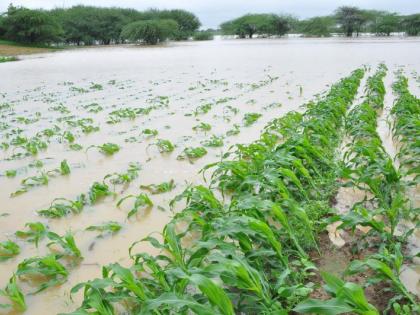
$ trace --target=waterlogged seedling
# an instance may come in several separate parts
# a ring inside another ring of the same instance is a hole
[[[141,169],[141,167],[139,163],[130,163],[129,166],[128,170],[124,173],[117,173],[109,174],[104,177],[104,182],[107,180],[114,185],[121,184],[127,184],[131,182],[138,177],[139,172]]]
[[[134,204],[132,208],[129,212],[127,216],[128,219],[132,216],[137,214],[140,209],[140,208],[144,207],[149,208],[153,207],[153,203],[150,199],[147,194],[142,193],[138,195],[129,195],[123,198],[118,201],[117,206],[118,208],[124,202],[129,199],[133,199],[134,197]]]
[[[20,253],[20,249],[19,245],[12,241],[8,240],[7,241],[1,242],[0,243],[0,262],[2,262],[12,258]]]
[[[12,178],[16,176],[17,175],[17,171],[15,170],[6,170],[5,174],[6,176],[7,177]]]
[[[66,175],[70,174],[71,171],[69,166],[66,160],[63,160],[60,164],[60,168],[54,169],[36,176],[32,176],[23,180],[22,180],[20,189],[16,191],[11,194],[11,197],[15,197],[22,194],[27,192],[30,188],[37,186],[39,186],[48,185],[50,177],[51,176],[55,174]]]
[[[153,145],[157,146],[158,149],[160,153],[169,153],[173,151],[174,151],[175,147],[169,140],[162,139],[158,139],[156,143],[150,144],[149,143],[148,147]]]
[[[224,141],[222,136],[211,135],[210,139],[209,139],[202,141],[201,140],[201,144],[207,147],[221,147],[224,145]]]
[[[92,225],[85,229],[88,231],[94,231],[99,232],[100,236],[101,235],[108,233],[114,234],[118,232],[122,229],[122,225],[117,222],[113,221],[108,221],[110,222],[106,222],[100,225]]]
[[[155,129],[151,129],[147,128],[142,131],[142,134],[148,137],[154,137],[158,135],[158,131]]]
[[[42,279],[40,284],[36,290],[33,294],[40,292],[50,287],[56,286],[62,284],[66,282],[69,274],[68,270],[61,264],[58,260],[60,256],[56,255],[49,255],[44,257],[34,257],[26,259],[21,263],[17,267],[16,275],[20,278],[30,279],[34,281],[37,279]]]
[[[207,123],[201,122],[201,123],[191,128],[195,131],[202,131],[206,132],[211,130],[212,126],[211,125]]]
[[[79,144],[73,143],[69,145],[69,148],[74,151],[81,151],[83,148],[83,146]]]
[[[103,86],[100,84],[95,83],[91,83],[90,89],[93,90],[103,90]]]
[[[52,218],[60,218],[66,216],[71,213],[75,214],[79,214],[83,209],[86,203],[86,197],[84,194],[80,194],[74,201],[63,198],[58,198],[53,201],[49,208],[36,211],[41,216]]]
[[[262,115],[263,114],[257,113],[245,113],[243,119],[244,126],[248,127],[254,124]]]
[[[15,309],[20,312],[24,312],[27,308],[24,295],[21,290],[17,284],[16,280],[16,275],[14,275],[10,278],[9,282],[3,290],[0,290],[0,296],[4,296],[10,300],[12,304],[0,304],[0,308],[5,307],[11,307]]]
[[[122,119],[128,119],[132,120],[136,119],[139,115],[148,115],[151,111],[154,108],[150,107],[146,107],[148,108],[124,108],[116,110],[110,113],[109,114],[109,118],[107,122],[109,124],[114,124],[118,123],[122,121]]]
[[[207,154],[207,150],[203,147],[188,147],[183,150],[183,152],[176,158],[179,160],[183,160],[187,159],[192,163],[193,160],[198,159],[202,157]]]
[[[197,116],[201,114],[205,114],[209,112],[211,110],[212,106],[212,104],[211,103],[207,103],[202,105],[201,105],[196,108],[194,112],[194,115]]]
[[[226,136],[231,136],[238,135],[240,132],[240,126],[238,124],[234,124],[232,129],[231,129],[226,132]]]
[[[82,107],[88,112],[93,113],[97,113],[103,111],[103,107],[101,106],[97,103],[90,103],[92,104],[83,105]]]
[[[42,240],[46,235],[48,231],[48,229],[43,223],[39,222],[29,222],[31,223],[26,223],[25,226],[28,229],[25,231],[19,231],[15,232],[16,237],[24,239],[29,242],[33,242],[37,248],[40,240]]]
[[[109,186],[103,183],[96,182],[90,187],[88,195],[89,199],[89,200],[91,204],[94,204],[99,201],[99,200],[108,196],[114,195],[114,194],[109,188]]]
[[[76,244],[72,233],[68,232],[63,236],[62,237],[57,234],[53,232],[48,232],[47,237],[51,242],[46,245],[51,249],[51,247],[55,246],[55,247],[59,246],[62,250],[61,254],[79,259],[83,258],[79,249]],[[54,251],[56,250],[54,247]]]
[[[101,153],[107,156],[111,156],[116,153],[119,152],[120,148],[120,146],[116,144],[112,143],[105,143],[102,145],[93,145],[89,146],[86,150],[86,152],[91,148],[96,147],[94,148],[98,148]]]
[[[172,191],[176,186],[174,180],[172,179],[168,182],[164,182],[159,184],[141,185],[140,188],[141,189],[149,191],[152,194],[160,194]]]
[[[49,176],[45,173],[41,173],[41,174],[34,176],[29,177],[21,181],[21,188],[14,192],[9,196],[14,197],[15,197],[27,192],[30,188],[37,186],[39,186],[48,185],[49,181]]]

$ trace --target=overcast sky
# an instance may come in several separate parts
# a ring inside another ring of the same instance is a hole
[[[367,9],[388,10],[405,14],[416,13],[420,13],[420,0],[317,0],[210,0],[0,0],[0,11],[5,11],[9,3],[25,6],[31,8],[43,8],[48,9],[56,7],[67,7],[78,4],[102,6],[116,6],[129,8],[133,8],[141,10],[151,8],[167,9],[180,8],[191,11],[197,15],[202,22],[204,28],[211,27],[215,28],[222,22],[246,13],[264,13],[268,12],[281,13],[289,13],[301,18],[329,14],[336,8],[343,5],[352,5]]]

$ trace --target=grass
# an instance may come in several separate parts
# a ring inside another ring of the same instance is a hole
[[[54,47],[43,45],[35,45],[19,43],[14,42],[5,40],[0,40],[0,59],[2,55],[3,56],[13,57],[19,55],[23,55],[40,53],[56,51],[63,48],[60,47]]]

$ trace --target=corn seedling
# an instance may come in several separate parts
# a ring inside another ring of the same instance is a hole
[[[5,304],[7,305],[0,304],[0,308],[2,307],[6,308],[7,307],[11,307],[20,312],[24,312],[27,308],[24,295],[21,290],[17,284],[16,279],[16,275],[14,275],[10,278],[9,282],[3,290],[0,290],[0,296],[4,296],[10,300],[12,304]]]
[[[118,222],[113,221],[109,221],[100,225],[93,225],[86,228],[87,231],[92,231],[99,232],[101,236],[102,235],[106,233],[109,233],[114,234],[120,231],[122,227]]]
[[[122,203],[123,203],[127,200],[135,198],[134,199],[134,203],[132,208],[129,212],[127,216],[128,219],[132,216],[137,214],[140,209],[141,208],[145,207],[146,208],[150,208],[153,206],[153,202],[150,199],[147,194],[142,193],[138,195],[129,195],[119,200],[116,207],[120,207]]]
[[[46,235],[49,240],[52,241],[47,244],[49,248],[53,246],[58,247],[56,246],[61,247],[62,252],[61,254],[79,259],[83,259],[83,258],[80,251],[75,242],[73,235],[69,232],[68,232],[62,237],[57,234],[53,232],[48,232]],[[56,248],[53,249],[56,250]]]
[[[184,148],[183,152],[176,158],[179,160],[183,160],[188,159],[192,164],[193,160],[203,157],[207,154],[207,150],[205,148],[201,147],[186,147],[188,148]]]
[[[162,139],[158,139],[157,142],[148,145],[148,147],[151,146],[157,146],[158,149],[160,153],[172,153],[170,152],[174,151],[175,147],[169,140]]]
[[[149,191],[152,194],[160,194],[172,191],[176,186],[174,181],[173,179],[168,182],[164,182],[159,184],[141,185],[140,188],[141,189]]]
[[[33,242],[37,248],[40,240],[42,240],[46,235],[48,231],[48,229],[43,223],[39,222],[29,222],[31,223],[26,223],[25,226],[28,229],[25,231],[16,231],[15,233],[16,237],[24,239],[29,242]]]
[[[262,115],[263,114],[255,113],[245,113],[243,119],[244,126],[248,127],[254,124]]]
[[[58,261],[59,256],[55,255],[50,255],[42,257],[34,257],[26,259],[17,266],[16,276],[21,279],[31,279],[33,280],[41,278],[41,282],[37,288],[33,293],[34,294],[44,290],[50,287],[56,286],[62,284],[67,281],[67,278],[69,274],[68,270]]]
[[[111,156],[120,151],[120,146],[116,144],[112,143],[105,143],[102,145],[93,145],[89,146],[86,150],[86,152],[91,148],[98,148],[101,153],[107,156]]]
[[[6,241],[0,242],[0,262],[2,262],[12,258],[20,253],[20,249],[19,245],[12,241],[8,240]]]
[[[212,135],[209,139],[202,141],[201,144],[207,147],[222,147],[224,144],[223,137],[221,136]]]

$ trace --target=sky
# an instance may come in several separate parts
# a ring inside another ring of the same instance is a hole
[[[217,28],[220,23],[247,13],[285,13],[292,14],[300,18],[306,18],[318,15],[326,15],[332,13],[337,7],[345,5],[357,6],[364,9],[369,9],[386,10],[403,14],[420,13],[420,0],[317,0],[204,0],[0,0],[0,12],[5,11],[10,2],[16,5],[21,5],[30,8],[40,8],[49,9],[57,7],[68,7],[79,4],[100,6],[104,7],[115,6],[142,10],[150,8],[167,9],[178,8],[188,10],[196,14],[200,18],[203,28]]]

